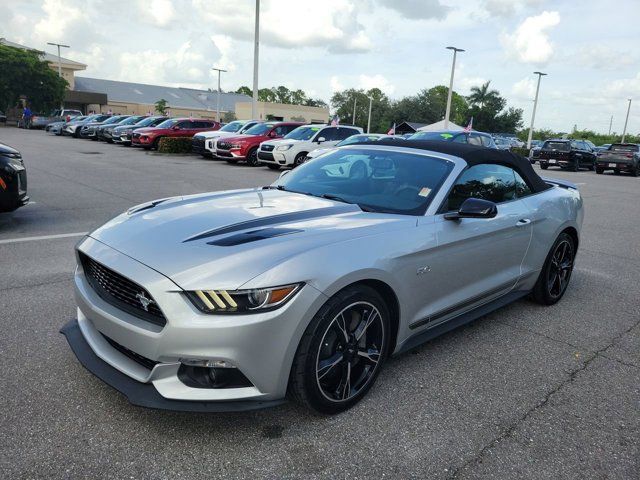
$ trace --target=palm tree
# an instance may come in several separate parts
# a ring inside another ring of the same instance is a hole
[[[471,94],[467,98],[469,103],[474,106],[478,106],[481,110],[488,102],[497,100],[499,97],[499,92],[493,89],[489,90],[490,81],[488,81],[479,87],[475,86],[471,88]]]

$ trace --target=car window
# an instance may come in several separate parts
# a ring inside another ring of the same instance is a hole
[[[278,184],[286,190],[316,196],[336,197],[337,200],[360,205],[366,211],[371,211],[412,215],[422,215],[428,206],[453,167],[453,162],[430,156],[380,150],[368,145],[363,145],[342,149],[337,149],[316,157],[313,161],[305,163],[279,179]]]
[[[336,139],[337,130],[339,130],[335,127],[327,127],[329,128],[325,128],[317,135],[316,139],[323,138],[327,141],[334,141],[339,139],[337,137]]]
[[[455,136],[452,141],[456,143],[468,143],[467,140],[467,135],[465,134],[461,134]]]
[[[479,135],[475,133],[471,133],[469,136],[468,143],[472,145],[482,146],[482,142],[481,135]]]
[[[287,134],[288,133],[287,126],[282,125],[275,128],[274,131],[277,136],[283,136]]]
[[[354,129],[350,128],[338,128],[336,131],[334,139],[337,140],[343,140],[352,136],[360,133],[360,132]]]
[[[516,194],[518,198],[521,198],[532,194],[532,190],[522,177],[521,177],[517,171],[513,170],[513,173],[515,178]]]
[[[515,177],[512,169],[500,165],[488,164],[480,164],[471,167],[463,172],[454,185],[449,195],[447,202],[447,209],[450,211],[457,211],[465,200],[469,198],[475,198],[487,200],[497,203],[512,200],[516,197]]]
[[[484,135],[480,135],[480,138],[483,146],[488,147],[493,147],[492,141],[491,137],[486,136]]]
[[[178,128],[187,129],[191,128],[192,122],[188,121],[181,121],[177,123]]]

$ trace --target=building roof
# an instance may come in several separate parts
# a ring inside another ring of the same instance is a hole
[[[29,47],[13,42],[9,41],[5,39],[1,39],[0,43],[5,44],[4,45],[25,50],[29,50],[37,52],[41,54],[41,58],[49,63],[58,64],[58,58],[57,54],[52,54],[44,51]],[[61,56],[60,59],[62,64],[69,68],[76,70],[82,70],[86,69],[87,65],[82,63],[71,60]]]
[[[442,120],[428,125],[423,125],[417,129],[420,131],[438,131],[442,130],[457,131],[461,131],[465,129],[449,120],[448,128],[445,128],[445,122],[446,121]]]
[[[75,91],[106,93],[110,101],[151,105],[161,99],[165,99],[169,107],[199,110],[207,109],[215,112],[217,104],[217,92],[185,88],[181,88],[99,79],[83,77],[75,77]],[[250,97],[240,94],[223,92],[220,96],[220,111],[235,111],[235,102],[251,101]]]

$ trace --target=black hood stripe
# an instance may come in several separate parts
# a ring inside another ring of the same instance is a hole
[[[253,229],[290,222],[300,221],[340,214],[360,211],[358,205],[348,204],[334,206],[298,212],[293,212],[245,221],[198,234],[183,241],[183,243],[236,232],[248,229]]]

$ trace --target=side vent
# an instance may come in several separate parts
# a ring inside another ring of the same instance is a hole
[[[272,228],[268,228],[250,231],[224,237],[208,242],[209,245],[222,246],[233,246],[281,236],[302,232],[304,230],[285,228],[280,228],[274,227]]]

